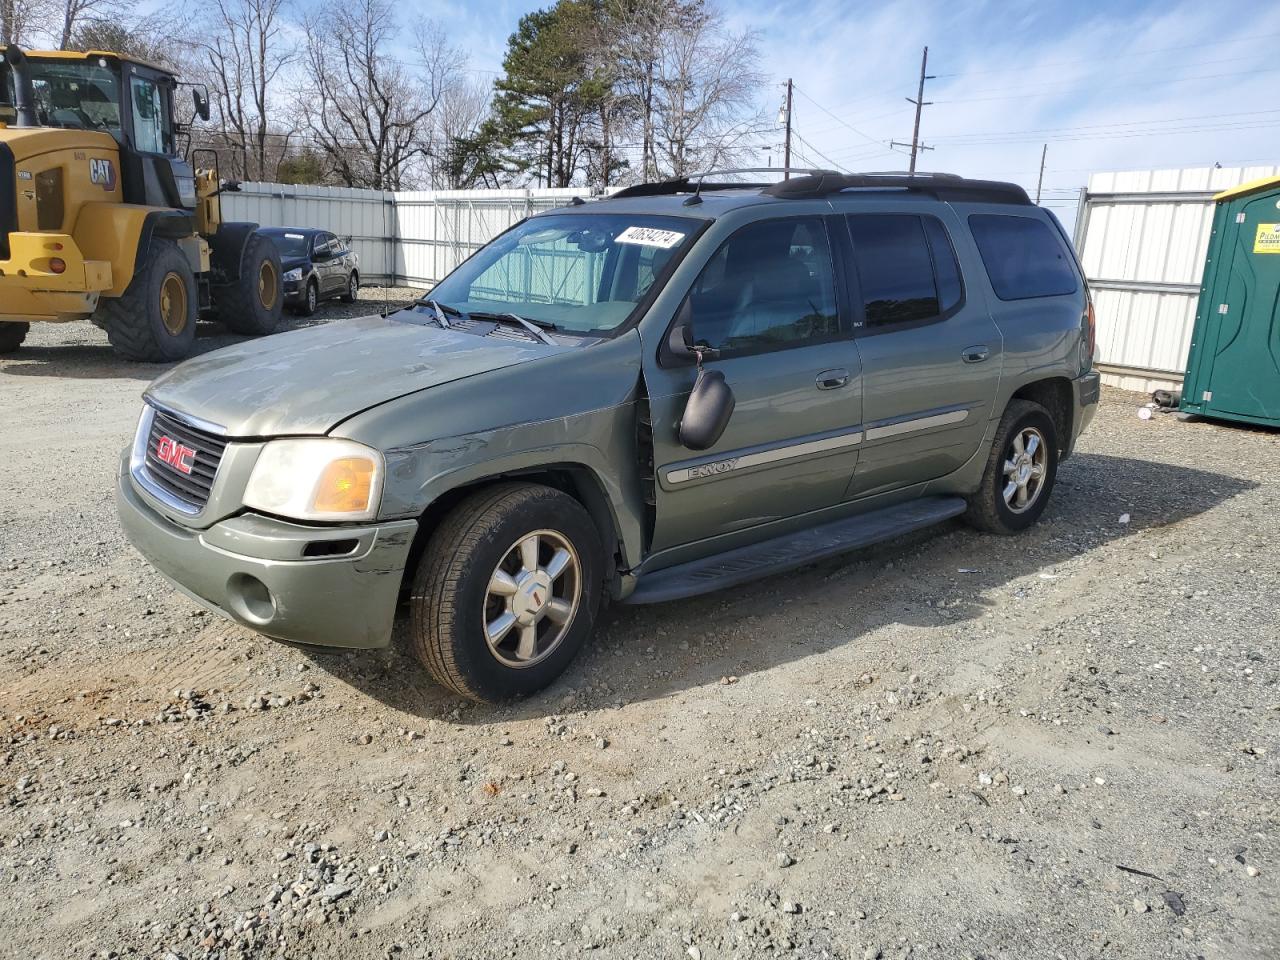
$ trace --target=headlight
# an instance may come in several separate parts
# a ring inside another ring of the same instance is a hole
[[[263,448],[251,473],[243,499],[246,506],[274,514],[305,520],[370,520],[376,516],[381,494],[384,462],[380,452],[352,441],[332,438],[302,438],[270,441]]]
[[[294,268],[283,273],[283,281],[299,281],[301,278],[302,272],[301,268]]]

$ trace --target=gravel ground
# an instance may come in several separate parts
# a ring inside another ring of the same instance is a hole
[[[312,657],[201,612],[130,550],[115,522],[112,488],[116,457],[132,433],[141,389],[158,368],[115,360],[98,330],[84,325],[34,328],[28,347],[0,367],[0,752],[0,954],[6,957],[305,958],[675,957],[1196,958],[1247,960],[1280,956],[1276,590],[1280,576],[1280,433],[1134,414],[1142,397],[1111,392],[1076,457],[1065,464],[1044,522],[1019,539],[986,538],[955,524],[723,594],[657,607],[607,611],[596,639],[560,682],[541,696],[497,710],[462,702],[433,686],[398,646],[384,652]]]

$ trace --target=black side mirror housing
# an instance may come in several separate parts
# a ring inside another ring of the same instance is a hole
[[[210,108],[207,91],[203,86],[194,86],[192,89],[193,99],[196,115],[206,122],[210,120]]]
[[[714,360],[720,356],[719,350],[706,346],[695,345],[694,340],[692,310],[690,302],[687,298],[681,306],[671,327],[660,354],[660,360],[663,366],[672,367],[697,364],[700,360]]]
[[[692,450],[706,450],[715,445],[723,434],[735,409],[735,398],[721,371],[700,369],[680,422],[678,434],[682,445]]]

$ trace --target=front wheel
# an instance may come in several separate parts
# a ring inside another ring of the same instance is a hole
[[[316,312],[319,301],[319,295],[317,282],[313,279],[307,282],[305,287],[302,301],[297,305],[296,312],[300,315],[306,317],[310,317]]]
[[[110,342],[117,352],[128,359],[149,362],[168,362],[183,359],[191,353],[194,343],[197,318],[197,292],[195,276],[187,257],[173,240],[154,238],[151,243],[145,260],[122,295],[117,298],[104,298],[99,301],[93,320],[105,328]]]
[[[1010,402],[999,424],[980,487],[970,498],[965,518],[978,529],[1004,535],[1016,533],[1029,527],[1037,521],[1045,509],[1055,481],[1059,455],[1059,445],[1056,425],[1046,409],[1037,403],[1024,400],[1015,400]]]
[[[599,536],[588,513],[576,500],[553,488],[534,484],[503,483],[481,491],[459,504],[430,538],[416,573],[411,602],[410,638],[419,659],[437,682],[472,700],[496,702],[533,693],[553,682],[567,667],[593,629],[601,591],[602,563]]]

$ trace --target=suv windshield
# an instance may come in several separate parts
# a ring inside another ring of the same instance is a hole
[[[90,60],[42,60],[28,58],[28,68],[32,81],[37,122],[42,126],[103,131],[120,139],[121,133],[119,86],[118,75],[105,58]],[[12,124],[16,118],[12,71],[5,65],[0,89],[5,100],[0,105],[0,120]]]
[[[698,221],[689,218],[616,214],[563,213],[536,217],[521,223],[489,244],[440,282],[428,295],[432,300],[468,313],[513,314],[572,333],[607,333],[627,321],[640,301],[665,279],[665,269],[685,249],[697,231]]]

